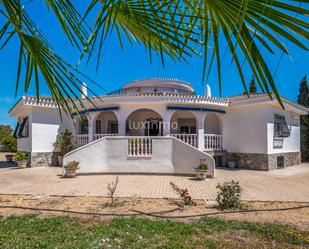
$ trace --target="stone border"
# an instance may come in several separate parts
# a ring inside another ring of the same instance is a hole
[[[52,166],[59,166],[58,161],[58,157],[59,153],[57,152],[38,152],[36,153],[31,153],[30,161],[31,167]]]
[[[295,165],[299,165],[301,162],[301,153],[299,152],[288,152],[286,153],[265,154],[243,153],[228,153],[227,158],[228,158],[232,155],[230,154],[235,154],[239,156],[240,160],[237,164],[237,168],[256,170],[263,170],[267,171],[277,169],[277,159],[280,155],[284,157],[284,166],[282,167],[287,167]]]

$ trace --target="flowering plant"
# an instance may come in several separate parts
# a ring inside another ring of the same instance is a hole
[[[218,192],[217,198],[216,199],[219,205],[220,209],[229,209],[240,208],[242,207],[241,198],[241,192],[243,191],[238,181],[231,180],[233,181],[229,182],[226,182],[222,184],[218,184],[217,186]]]
[[[182,189],[172,182],[170,182],[170,184],[174,191],[179,195],[181,200],[182,200],[182,204],[187,206],[190,205],[196,205],[196,202],[193,200],[191,195],[189,195],[189,193],[187,189]]]

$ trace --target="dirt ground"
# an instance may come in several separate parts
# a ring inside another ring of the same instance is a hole
[[[207,202],[200,200],[197,201],[197,206],[192,206],[188,207],[183,210],[178,209],[179,200],[175,199],[158,199],[136,198],[116,198],[114,206],[111,206],[109,198],[99,197],[74,197],[30,195],[0,195],[0,216],[19,215],[30,213],[37,213],[43,216],[58,215],[70,215],[101,220],[109,219],[117,215],[121,216],[132,215],[141,215],[141,212],[153,215],[148,217],[167,218],[190,222],[195,221],[200,218],[202,214],[206,214],[232,220],[240,220],[258,223],[278,223],[291,225],[305,231],[309,231],[309,203],[283,202],[245,202],[248,210],[241,212],[234,210],[228,212],[224,212],[217,209],[214,202]],[[13,208],[10,206],[23,207],[27,209]],[[106,215],[97,215],[99,213]],[[84,213],[92,213],[89,215]],[[184,217],[186,216],[194,216],[192,217]]]

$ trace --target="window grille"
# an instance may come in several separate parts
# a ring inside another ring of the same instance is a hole
[[[88,121],[87,119],[83,119],[82,121],[81,119],[80,128],[80,134],[88,134]]]
[[[275,114],[274,119],[274,137],[289,137],[290,135],[290,131],[288,125],[286,121],[285,116],[281,115]]]
[[[101,124],[101,120],[96,120],[96,134],[101,134],[102,132],[101,126],[102,128]]]
[[[14,132],[14,137],[19,138],[24,138],[29,137],[29,117],[27,116],[28,117],[19,118],[15,129]]]

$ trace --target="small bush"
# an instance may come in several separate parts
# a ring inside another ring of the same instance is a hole
[[[20,151],[18,151],[13,158],[14,158],[15,161],[24,161],[28,159],[28,155],[24,152]]]
[[[15,137],[12,135],[10,134],[8,135],[2,139],[2,141],[3,145],[4,145],[12,152],[16,152],[17,150],[17,141]]]
[[[207,171],[208,169],[208,164],[204,163],[200,163],[197,169],[200,170],[202,170]]]
[[[71,161],[67,163],[64,167],[65,169],[74,170],[75,169],[76,171],[79,167],[79,162],[75,161]]]
[[[62,156],[63,156],[74,149],[73,143],[72,142],[73,138],[72,133],[70,133],[67,129],[66,131],[58,135],[57,138],[56,142],[54,143],[54,147],[56,151],[60,152]]]
[[[118,184],[119,180],[118,176],[115,178],[115,182],[110,183],[107,185],[108,195],[111,199],[111,205],[114,205],[114,195],[117,189]]]
[[[187,189],[182,189],[180,188],[172,182],[170,182],[170,184],[175,192],[178,194],[182,202],[182,205],[186,206],[195,205],[196,205],[196,204],[192,198],[189,194]]]
[[[242,207],[241,198],[241,194],[242,190],[239,183],[233,180],[230,182],[226,182],[222,184],[218,184],[217,187],[218,191],[217,200],[220,209],[231,209],[240,208]]]
[[[234,162],[239,162],[241,158],[240,157],[238,154],[232,153],[230,156],[230,160]]]

